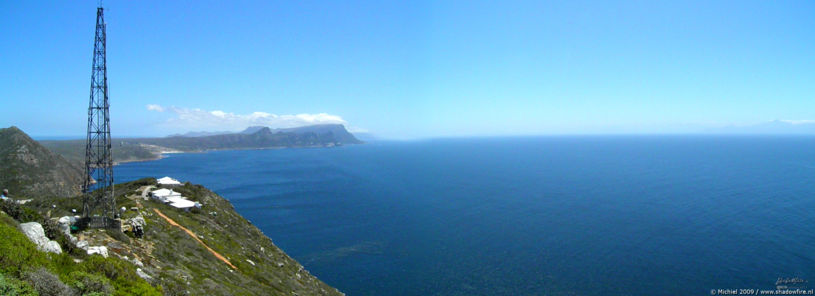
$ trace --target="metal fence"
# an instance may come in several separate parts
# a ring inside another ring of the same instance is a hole
[[[112,229],[121,230],[121,221],[117,219],[113,219],[108,217],[85,217],[78,220],[75,225],[80,230],[91,228],[92,229]]]

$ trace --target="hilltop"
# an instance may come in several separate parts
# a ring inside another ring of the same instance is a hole
[[[82,180],[82,170],[78,164],[73,164],[38,143],[16,127],[12,127],[0,129],[0,169],[0,187],[9,189],[13,195],[34,196],[72,196],[80,193]]]
[[[340,124],[326,124],[284,129],[272,129],[268,127],[250,127],[243,131],[235,133],[205,132],[198,132],[159,138],[132,138],[112,139],[114,163],[159,159],[164,152],[198,152],[212,150],[247,149],[318,147],[329,147],[362,143]],[[41,141],[44,146],[74,163],[83,163],[85,140],[78,140],[56,141]]]

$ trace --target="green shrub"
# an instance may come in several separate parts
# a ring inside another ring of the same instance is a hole
[[[37,292],[27,283],[14,278],[4,276],[3,274],[0,274],[0,295],[11,296],[38,296]]]
[[[42,225],[45,235],[50,239],[55,240],[60,237],[64,236],[64,235],[59,229],[58,223],[51,219],[49,219],[45,218],[47,219],[42,219],[42,221],[37,221]]]
[[[81,263],[79,270],[88,273],[102,275],[110,280],[115,291],[113,295],[162,295],[159,291],[137,275],[132,265],[124,260],[111,258],[106,258],[99,256],[89,256],[86,260]]]
[[[162,296],[161,290],[156,288],[145,282],[141,281],[142,282],[122,282],[120,283],[114,282],[114,286],[116,287],[116,291],[114,293],[115,296],[135,295],[150,296]]]
[[[117,258],[104,258],[100,256],[87,256],[81,249],[71,250],[67,249],[61,254],[50,254],[37,250],[36,245],[17,229],[17,222],[0,213],[0,274],[8,275],[5,282],[0,278],[0,295],[38,295],[73,295],[75,291],[81,295],[162,295],[161,289],[152,286],[136,274],[134,266],[128,262]],[[7,210],[24,219],[41,222],[48,233],[64,247],[71,244],[55,225],[49,225],[49,221],[44,221],[38,213],[26,207],[13,203],[0,202],[0,209]],[[86,258],[82,263],[75,263],[71,254],[76,252],[79,258]],[[19,277],[28,281],[31,285],[13,282],[13,277]],[[18,294],[12,294],[17,290],[22,291]]]
[[[113,289],[109,280],[101,275],[92,274],[80,271],[74,271],[69,274],[68,277],[70,279],[69,284],[79,295],[111,295]]]
[[[20,206],[21,210],[20,216],[16,219],[21,223],[34,222],[38,222],[42,220],[42,216],[35,210],[28,207],[22,206],[21,207]]]
[[[47,254],[36,249],[35,244],[28,239],[25,235],[15,228],[4,224],[0,224],[0,254],[0,271],[17,276],[19,276],[24,268],[29,267],[39,267],[47,264]]]
[[[18,220],[18,218],[21,214],[21,206],[12,200],[3,200],[5,201],[0,201],[0,209],[16,220]]]
[[[89,256],[86,260],[81,263],[79,270],[84,272],[100,274],[112,280],[115,280],[122,276],[126,275],[127,271],[126,266],[123,266],[123,262],[109,258],[105,258],[101,256]]]
[[[19,226],[19,222],[18,222],[8,215],[4,213],[0,213],[0,223],[11,226],[15,228],[16,228]]]
[[[131,182],[131,185],[139,187],[143,186],[156,185],[157,183],[155,178],[153,178],[147,177],[149,178],[144,178],[134,181]]]
[[[28,207],[21,205],[16,202],[12,200],[5,200],[0,202],[0,209],[7,213],[10,216],[21,223],[30,222],[34,221],[39,222],[42,217],[37,211]]]

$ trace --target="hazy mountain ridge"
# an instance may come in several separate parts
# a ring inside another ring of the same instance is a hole
[[[752,125],[740,126],[730,126],[712,129],[708,129],[707,132],[713,133],[730,134],[764,134],[768,135],[773,134],[786,135],[803,134],[815,134],[815,121],[803,121],[781,120],[775,120],[771,121]]]
[[[173,134],[166,137],[201,137],[217,135],[228,134],[232,133],[233,132],[222,131],[218,132],[196,131],[192,131],[194,132],[189,132],[181,134]]]
[[[282,148],[313,147],[330,147],[348,144],[356,144],[363,143],[347,131],[343,125],[337,124],[328,124],[273,130],[267,127],[250,127],[242,132],[204,136],[176,136],[156,138],[114,138],[112,142],[114,163],[160,159],[161,153],[170,151],[187,152],[196,152],[212,150]],[[42,145],[78,165],[84,162],[84,152],[85,140],[41,141]]]

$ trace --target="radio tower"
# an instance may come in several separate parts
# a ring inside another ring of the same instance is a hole
[[[116,218],[116,208],[113,189],[113,177],[111,147],[109,108],[109,96],[106,65],[106,23],[104,22],[103,9],[100,5],[97,9],[90,94],[90,99],[88,111],[87,137],[85,159],[85,176],[83,186],[84,197],[83,204],[83,217],[89,221],[92,228],[100,227],[109,228],[115,226],[113,218]],[[91,218],[98,214],[100,218]]]

